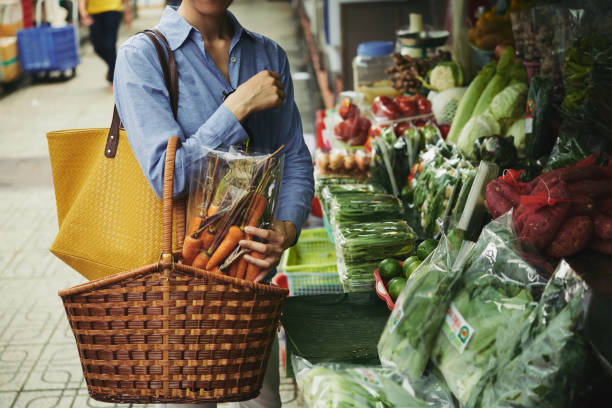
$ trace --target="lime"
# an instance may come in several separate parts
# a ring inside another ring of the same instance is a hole
[[[422,242],[421,243],[417,248],[417,255],[420,260],[422,260],[426,259],[429,254],[437,247],[438,243],[438,241],[433,239],[428,239]]]
[[[388,280],[394,277],[402,275],[402,268],[400,264],[397,260],[390,258],[382,260],[378,267],[379,272],[383,280]]]
[[[407,280],[411,275],[421,264],[423,262],[417,259],[416,261],[412,262],[406,267],[403,268],[404,276]]]
[[[420,261],[417,256],[411,256],[405,260],[402,267],[403,269],[403,275],[407,278],[409,277],[413,269],[412,264],[416,264],[420,263]]]
[[[405,278],[401,277],[395,277],[388,282],[387,286],[387,290],[392,299],[395,301],[405,286],[407,281]]]

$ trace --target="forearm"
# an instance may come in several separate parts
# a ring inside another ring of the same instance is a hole
[[[79,12],[81,16],[85,16],[88,15],[87,8],[87,0],[78,0],[78,2]]]
[[[124,13],[129,14],[131,14],[131,5],[130,0],[122,0],[124,11]]]

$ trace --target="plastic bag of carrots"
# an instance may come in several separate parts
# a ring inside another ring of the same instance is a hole
[[[256,281],[262,278],[263,272],[255,265],[248,263],[244,258],[245,253],[257,258],[262,258],[263,254],[246,251],[240,247],[239,242],[244,239],[251,240],[255,238],[245,233],[245,226],[271,228],[281,185],[284,156],[281,148],[271,154],[260,154],[250,153],[234,148],[227,152],[205,149],[202,158],[195,163],[190,185],[190,191],[187,210],[188,228],[182,251],[182,263],[195,267],[245,280]]]

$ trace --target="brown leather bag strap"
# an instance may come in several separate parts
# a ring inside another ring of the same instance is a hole
[[[172,51],[166,39],[160,31],[156,30],[145,30],[143,32],[152,42],[155,47],[161,67],[166,87],[169,93],[170,103],[174,118],[177,119],[178,107],[178,74],[176,62]],[[122,127],[121,121],[115,105],[104,153],[106,157],[111,159],[115,157],[119,141],[119,132]]]

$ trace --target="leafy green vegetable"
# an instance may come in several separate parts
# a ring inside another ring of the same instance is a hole
[[[386,258],[405,259],[414,249],[415,234],[405,221],[358,223],[343,225],[336,225],[335,232],[336,251],[338,259],[338,270],[341,282],[347,292],[360,291],[372,291],[374,287],[374,278],[373,273],[379,262]]]
[[[495,74],[497,63],[491,62],[480,70],[478,74],[470,84],[459,105],[456,113],[453,119],[452,124],[447,139],[449,142],[457,143],[460,133],[464,126],[470,119],[474,111],[475,106],[485,88]]]
[[[528,89],[526,83],[518,83],[516,84],[507,86],[493,98],[488,109],[488,110],[495,119],[499,121],[506,119],[514,120],[524,114],[526,98]]]
[[[492,115],[486,112],[478,116],[472,117],[463,128],[457,142],[457,146],[461,152],[470,158],[474,158],[474,142],[481,137],[486,137],[501,134],[501,128],[498,121]]]
[[[512,46],[508,46],[502,55],[497,65],[495,74],[481,94],[472,113],[472,117],[477,116],[485,112],[496,95],[504,89],[510,81],[514,65],[514,49]]]
[[[331,222],[336,225],[343,225],[351,223],[378,221],[398,219],[402,217],[403,209],[401,202],[397,197],[388,194],[374,193],[362,193],[356,192],[337,195],[333,198],[330,206]]]
[[[389,408],[400,407],[423,408],[428,407],[453,408],[452,397],[441,381],[435,375],[430,375],[415,383],[415,387],[405,387],[403,378],[388,368],[377,366],[368,366],[331,363],[324,363],[313,365],[298,357],[294,357],[295,364],[298,368],[296,378],[299,387],[303,393],[305,401],[310,408]]]
[[[585,319],[587,305],[590,290],[584,282],[569,266],[566,262],[562,261],[546,287],[536,310],[519,326],[504,325],[499,337],[497,348],[497,365],[490,371],[484,392],[472,401],[474,407],[499,407],[560,408],[572,406],[572,398],[576,396],[578,381],[583,375],[588,352],[588,346],[579,331]]]
[[[430,255],[410,276],[406,285],[396,302],[378,345],[379,357],[384,365],[392,367],[412,380],[419,378],[423,373],[430,358],[430,354],[452,297],[452,289],[460,276],[458,268],[452,268],[452,264],[456,255],[451,249],[444,235],[438,246]]]
[[[507,139],[496,135],[478,139],[474,145],[476,159],[480,161],[484,160],[498,164],[502,169],[510,168],[516,165],[517,161],[517,151],[511,139]]]
[[[509,128],[504,131],[504,137],[508,140],[512,140],[512,141],[519,157],[525,157],[526,143],[526,118],[520,118],[515,120]],[[516,165],[516,161],[510,166],[504,168],[508,168]]]

